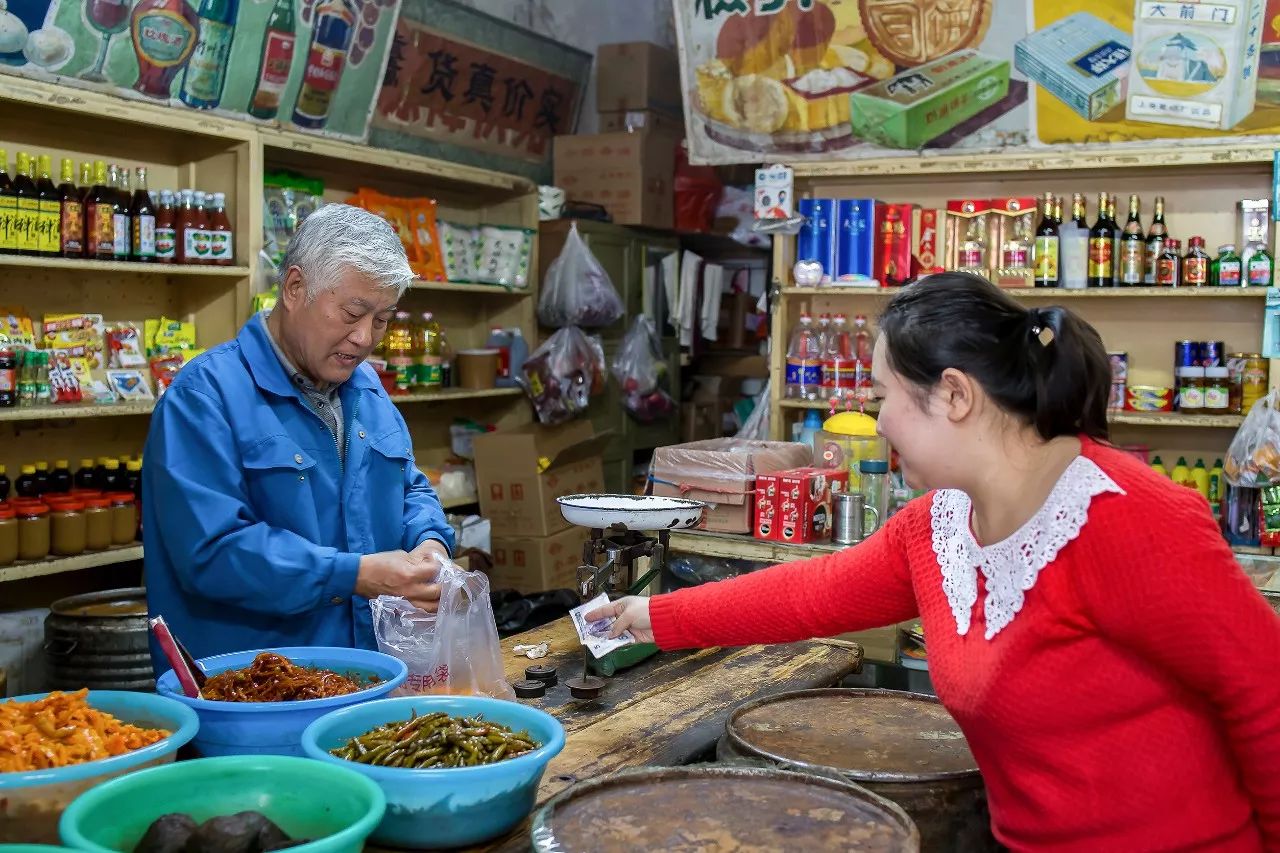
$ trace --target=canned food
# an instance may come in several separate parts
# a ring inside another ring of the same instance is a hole
[[[1242,394],[1243,376],[1245,368],[1245,364],[1249,354],[1238,352],[1229,354],[1227,359],[1229,398],[1228,411],[1236,414],[1243,412]]]
[[[1174,370],[1185,367],[1200,366],[1200,342],[1189,341],[1179,341],[1175,343]]]
[[[1206,341],[1199,344],[1199,366],[1206,367],[1219,367],[1225,365],[1225,344],[1220,341]]]
[[[1243,413],[1248,413],[1256,402],[1267,395],[1269,384],[1269,362],[1258,353],[1246,354],[1242,376],[1241,391],[1241,400]]]
[[[1137,412],[1168,412],[1173,411],[1174,389],[1166,387],[1152,386],[1128,386],[1126,390],[1125,403],[1125,408],[1130,411]]]

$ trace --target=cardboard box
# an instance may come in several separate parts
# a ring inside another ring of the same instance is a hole
[[[701,526],[705,530],[734,533],[749,533],[753,530],[756,480],[758,475],[811,465],[812,453],[810,447],[788,442],[750,441],[729,438],[718,438],[655,449],[651,471],[654,479],[653,495],[683,497],[707,502],[709,506]]]
[[[757,539],[771,541],[780,541],[782,537],[778,520],[778,494],[780,487],[779,474],[758,474],[756,478],[753,537]]]
[[[577,589],[577,567],[582,564],[583,545],[589,537],[589,531],[581,527],[570,527],[548,537],[497,536],[493,537],[491,552],[494,563],[488,573],[491,590],[514,589],[524,594],[556,589]]]
[[[647,41],[599,45],[597,52],[597,108],[601,113],[642,110],[654,110],[673,115],[684,115],[679,60],[675,52]]]
[[[605,111],[599,113],[599,132],[638,132],[649,130],[682,138],[686,133],[684,119],[654,110]]]
[[[779,540],[795,544],[829,541],[831,537],[832,515],[832,493],[847,489],[848,471],[808,467],[766,476],[778,479],[778,489],[776,499]]]
[[[596,435],[589,421],[576,420],[558,427],[532,426],[477,435],[474,440],[476,471],[482,515],[490,519],[495,541],[501,536],[548,536],[568,527],[554,498],[570,494],[604,492],[602,452],[612,436],[608,433]]]
[[[649,130],[637,133],[616,132],[590,135],[556,136],[554,146],[554,184],[565,190],[568,200],[599,204],[606,208],[615,223],[669,229],[674,223],[673,183],[677,137]]]
[[[1015,44],[1015,68],[1063,103],[1087,121],[1097,121],[1117,106],[1125,102],[1128,86],[1129,64],[1133,53],[1130,35],[1088,12],[1076,12],[1032,33]]]

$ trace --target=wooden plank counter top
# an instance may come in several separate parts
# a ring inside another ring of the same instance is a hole
[[[723,733],[728,712],[742,701],[786,691],[830,686],[861,668],[862,647],[837,641],[815,641],[784,645],[662,653],[607,680],[602,698],[585,702],[572,699],[564,681],[582,672],[584,651],[568,617],[545,626],[501,641],[508,680],[523,680],[525,667],[535,664],[555,665],[559,682],[541,699],[519,700],[548,711],[564,724],[568,737],[564,750],[549,765],[538,794],[538,806],[573,783],[624,768],[685,764],[709,753]],[[529,851],[528,824],[504,839],[479,849],[498,851]],[[515,644],[550,643],[549,656],[535,661],[512,652]]]

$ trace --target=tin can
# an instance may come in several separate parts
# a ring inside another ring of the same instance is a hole
[[[1246,414],[1250,411],[1254,403],[1266,396],[1269,385],[1269,362],[1258,353],[1249,353],[1245,357],[1241,386],[1241,399],[1242,411]]]
[[[1199,366],[1206,367],[1218,367],[1225,366],[1225,344],[1220,341],[1206,341],[1199,344]]]
[[[836,202],[835,269],[832,279],[844,282],[855,282],[875,279],[875,230],[876,202],[871,199],[841,199]]]
[[[1200,342],[1186,340],[1175,342],[1174,370],[1186,367],[1200,366]]]
[[[1134,412],[1171,412],[1173,408],[1175,394],[1172,388],[1156,386],[1128,386],[1126,390],[1125,409]]]
[[[835,275],[835,244],[833,230],[835,219],[835,199],[800,198],[797,204],[797,210],[806,220],[797,237],[796,261],[816,261],[823,266],[823,283],[829,283]]]

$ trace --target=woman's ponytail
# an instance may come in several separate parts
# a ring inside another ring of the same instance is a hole
[[[1028,310],[1029,339],[1027,344],[1031,351],[1036,383],[1034,423],[1039,434],[1046,438],[1066,434],[1084,434],[1097,439],[1106,439],[1109,433],[1106,416],[1111,380],[1110,362],[1100,337],[1094,328],[1066,309],[1055,306]]]

